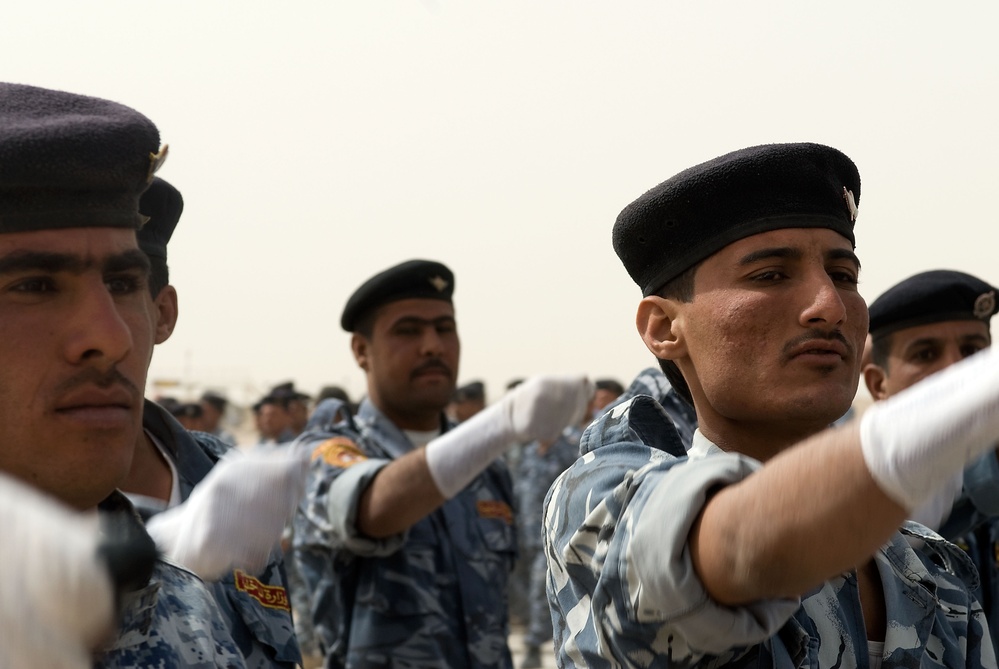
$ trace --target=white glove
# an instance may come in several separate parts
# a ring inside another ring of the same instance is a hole
[[[308,453],[289,447],[255,450],[244,454],[234,450],[227,453],[195,488],[186,502],[150,518],[146,528],[162,552],[172,560],[185,566],[205,580],[215,580],[236,567],[256,574],[267,565],[271,553],[279,543],[284,529],[292,517],[304,489],[308,463]]]
[[[881,489],[898,504],[910,511],[917,508],[940,490],[968,464],[987,451],[994,448],[999,431],[999,346],[978,353],[869,408],[861,418],[861,447],[868,468]]]
[[[0,526],[4,531],[3,548],[0,552],[0,573],[6,577],[0,591],[0,628],[3,632],[3,641],[0,645],[0,667],[50,667],[64,669],[88,669],[93,666],[92,652],[100,647],[115,626],[115,592],[106,563],[98,557],[99,534],[96,517],[86,517],[8,476],[0,474]]]
[[[453,497],[504,452],[515,444],[535,440],[547,441],[557,438],[565,427],[577,424],[584,414],[593,394],[593,384],[583,375],[536,376],[518,385],[495,404],[486,408],[427,445],[426,452],[428,467],[437,487],[446,498]]]

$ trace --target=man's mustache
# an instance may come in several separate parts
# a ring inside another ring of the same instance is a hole
[[[431,359],[417,367],[411,374],[412,377],[427,371],[438,370],[450,375],[451,375],[451,369],[442,361],[438,359]]]

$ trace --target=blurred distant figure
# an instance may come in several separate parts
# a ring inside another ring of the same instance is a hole
[[[328,385],[322,387],[317,397],[317,403],[329,398],[339,399],[345,403],[350,404],[350,399],[348,393],[342,387],[335,385]]]
[[[255,411],[255,418],[259,435],[258,446],[273,446],[291,441],[295,437],[291,425],[291,417],[288,412],[286,399],[269,394],[262,397],[254,407]]]
[[[231,446],[236,446],[236,440],[234,435],[222,427],[222,421],[228,405],[228,400],[221,395],[207,390],[200,398],[200,405],[202,409],[202,419],[203,431],[210,433]]]
[[[484,382],[474,381],[456,388],[445,413],[454,421],[460,424],[486,407]]]
[[[310,416],[306,429],[315,429],[334,424],[354,414],[355,408],[345,390],[338,386],[324,386],[317,397],[317,403]]]
[[[610,378],[603,378],[595,381],[595,386],[596,390],[590,408],[590,413],[592,418],[599,416],[605,408],[621,396],[626,391],[621,383],[614,379]]]
[[[204,431],[203,411],[200,403],[180,403],[173,408],[170,412],[186,430]]]
[[[288,417],[287,430],[288,438],[281,441],[288,441],[292,440],[303,432],[308,422],[310,410],[310,396],[295,389],[293,382],[286,382],[274,387],[268,395],[280,403]]]
[[[518,536],[521,552],[515,576],[520,578],[523,601],[519,612],[525,619],[527,630],[524,641],[526,653],[519,669],[538,669],[543,666],[540,647],[552,638],[552,621],[546,595],[547,562],[543,550],[543,505],[545,496],[553,481],[576,460],[579,454],[579,439],[594,414],[596,404],[600,402],[600,410],[617,396],[606,399],[612,393],[616,382],[606,379],[594,383],[598,389],[603,382],[604,391],[598,400],[596,392],[591,398],[586,412],[578,423],[566,427],[554,441],[534,441],[524,447],[515,476],[515,492],[517,503]]]
[[[175,398],[170,396],[158,396],[155,400],[155,402],[168,412],[172,414],[174,410],[182,403]]]

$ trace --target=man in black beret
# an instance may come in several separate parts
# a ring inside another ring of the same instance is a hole
[[[311,470],[304,501],[295,522],[294,539],[298,566],[312,596],[313,620],[329,667],[411,666],[462,669],[512,667],[507,637],[506,581],[516,555],[511,481],[500,456],[514,443],[552,437],[583,414],[590,387],[583,377],[536,377],[457,427],[443,413],[456,386],[460,349],[453,302],[454,275],[443,263],[416,259],[389,268],[368,280],[348,299],[340,323],[351,335],[351,350],[367,381],[367,394],[354,416],[341,412],[306,432],[294,445],[311,453]]]
[[[622,211],[612,231],[615,250],[642,292],[636,320],[643,341],[697,412],[698,427],[686,452],[670,418],[652,398],[638,395],[602,414],[583,434],[580,459],[553,484],[546,500],[546,554],[549,560],[548,586],[559,666],[686,667],[993,666],[995,660],[981,610],[962,577],[973,578],[962,551],[924,529],[918,554],[896,530],[910,512],[977,454],[969,415],[986,416],[976,425],[999,431],[999,360],[989,358],[928,385],[927,391],[952,393],[972,376],[990,388],[959,391],[960,408],[928,407],[921,397],[888,401],[866,411],[861,421],[833,431],[826,428],[850,407],[858,385],[869,314],[857,287],[860,263],[853,249],[860,181],[855,164],[840,151],[817,144],[773,144],[742,149],[688,169],[647,192]]]
[[[202,482],[230,449],[229,445],[205,433],[203,403],[186,402],[167,408],[146,400],[143,411],[143,428],[137,438],[131,470],[120,486],[147,520],[168,509],[174,509],[190,498],[196,486]],[[207,579],[229,631],[248,665],[292,669],[301,662],[287,595],[282,554],[275,549],[269,559],[256,570],[228,570],[218,579]],[[165,180],[155,177],[140,199],[139,211],[147,220],[137,234],[138,247],[146,254],[151,267],[148,297],[159,321],[163,342],[169,337],[178,321],[178,293],[170,281],[168,245],[183,213],[183,199],[179,190]],[[227,518],[238,513],[257,516],[250,504],[241,504],[238,509],[216,509]],[[214,403],[223,398],[205,393]],[[229,541],[228,547],[233,548],[237,541]],[[250,494],[254,501],[262,496]],[[268,592],[266,599],[258,594]]]
[[[145,222],[138,204],[166,155],[154,123],[134,110],[107,100],[4,82],[0,86],[0,384],[0,469],[80,510],[99,509],[102,517],[149,542],[130,504],[117,489],[129,473],[143,418],[143,394],[152,347],[169,335],[170,326],[149,296],[150,262],[137,244],[136,232]],[[198,578],[168,562],[157,560],[122,601],[117,632],[101,640],[95,666],[244,666],[241,657],[209,592]],[[86,610],[65,612],[67,616],[101,618],[102,602],[95,599]],[[6,628],[4,645],[17,645],[33,638]],[[42,647],[32,666],[53,666]],[[50,633],[52,649],[62,645],[59,628]]]
[[[204,430],[230,446],[236,446],[237,441],[234,435],[223,427],[222,422],[229,403],[227,397],[212,391],[206,391],[201,396],[199,400],[203,410]]]
[[[886,400],[932,375],[991,346],[990,320],[998,308],[996,287],[970,274],[952,270],[930,270],[907,278],[887,290],[870,305],[869,359],[863,367],[864,380],[873,400]],[[952,484],[911,515],[912,519],[931,527],[966,550],[976,564],[981,580],[980,598],[988,619],[994,648],[999,642],[999,574],[997,570],[996,518],[999,514],[999,462],[994,451],[988,451],[952,479]],[[999,436],[992,435],[989,442],[996,444]]]

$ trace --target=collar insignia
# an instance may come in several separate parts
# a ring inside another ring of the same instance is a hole
[[[994,312],[996,307],[995,290],[980,295],[975,301],[973,308],[973,314],[976,318],[984,320],[989,318]]]
[[[843,189],[843,196],[849,211],[852,222],[856,221],[858,213],[858,208],[855,199],[854,194],[844,186]]]

